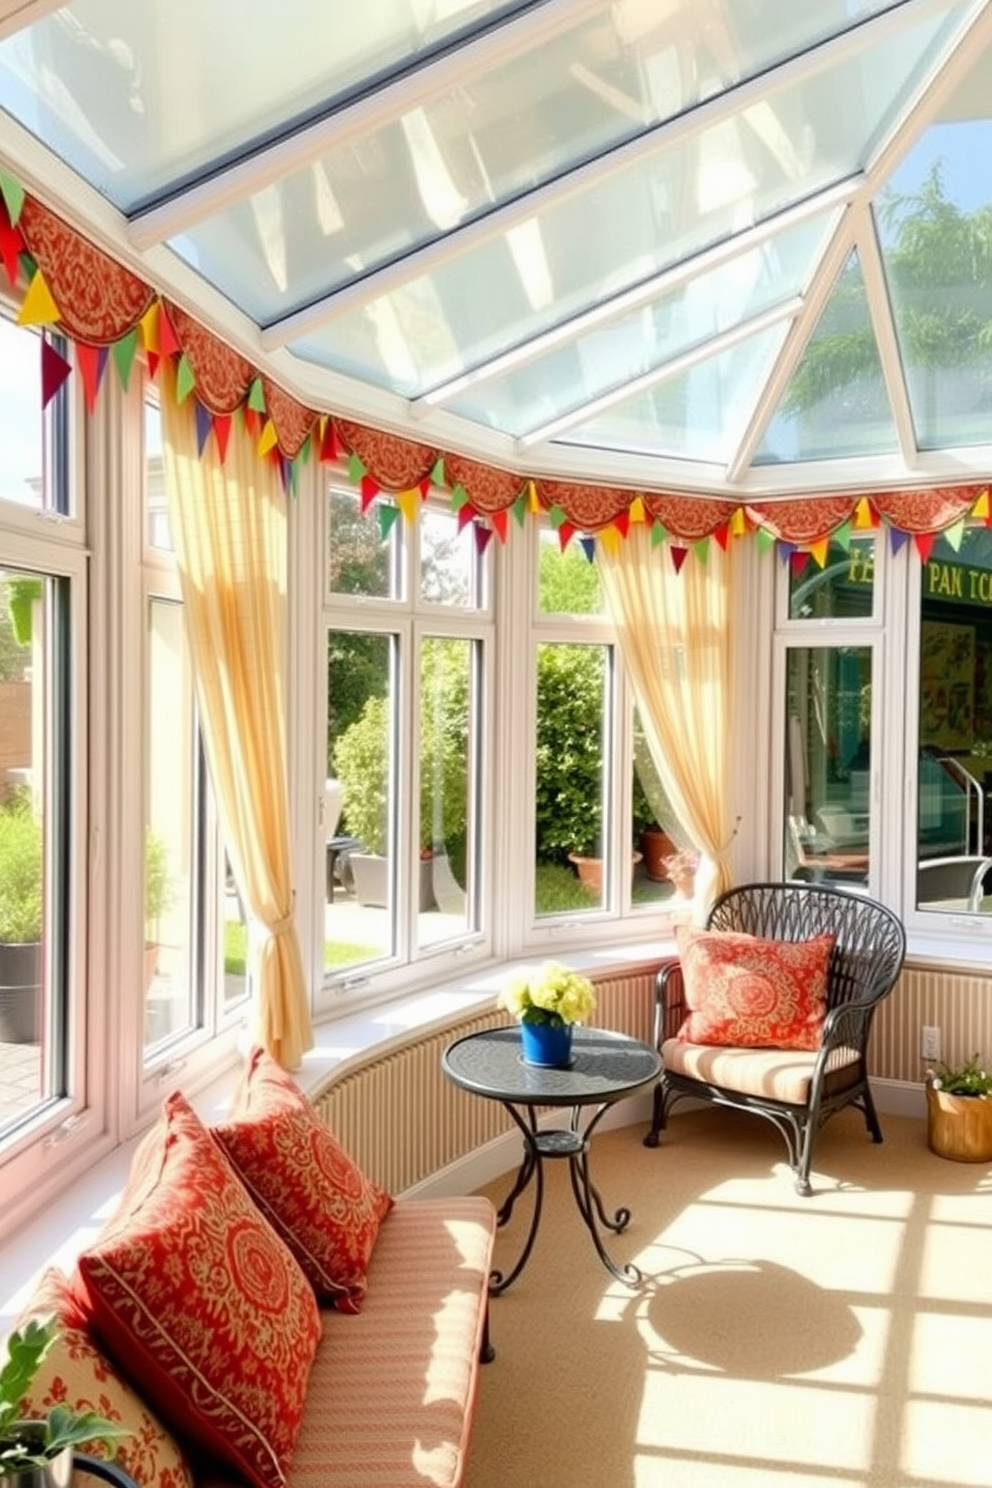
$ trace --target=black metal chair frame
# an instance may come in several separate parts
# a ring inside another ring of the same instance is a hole
[[[867,1045],[875,1009],[894,987],[905,958],[906,934],[900,919],[886,907],[853,891],[827,885],[793,881],[741,885],[723,894],[711,907],[706,923],[708,929],[741,932],[767,939],[801,941],[829,931],[836,936],[828,968],[828,1009],[820,1048],[815,1059],[807,1102],[799,1104],[737,1091],[663,1069],[654,1093],[652,1124],[643,1144],[656,1148],[670,1110],[680,1100],[690,1098],[754,1112],[774,1124],[785,1140],[798,1194],[805,1196],[812,1192],[809,1178],[815,1137],[825,1120],[849,1104],[862,1111],[872,1141],[882,1142],[882,1134],[868,1080]],[[666,1038],[675,1037],[687,1013],[681,967],[674,959],[657,973],[654,1039],[660,1051]]]

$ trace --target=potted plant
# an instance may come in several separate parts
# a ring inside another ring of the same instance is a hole
[[[43,877],[43,830],[27,789],[17,789],[0,808],[0,1042],[35,1043],[39,1038],[42,973]]]
[[[501,990],[496,1005],[513,1015],[521,1025],[522,1055],[525,1062],[546,1067],[565,1067],[570,1062],[572,1029],[574,1024],[582,1022],[596,1007],[594,984],[585,976],[555,961],[545,961],[536,973],[511,976]]]
[[[130,1432],[92,1411],[78,1412],[61,1403],[52,1406],[45,1417],[20,1416],[20,1408],[31,1389],[42,1362],[58,1336],[55,1319],[31,1319],[23,1328],[15,1330],[7,1340],[7,1359],[0,1371],[0,1478],[14,1479],[31,1477],[33,1483],[65,1488],[70,1479],[73,1449],[83,1443],[102,1446],[112,1458],[116,1440]]]
[[[928,1147],[937,1155],[959,1161],[986,1162],[992,1159],[992,1074],[981,1062],[977,1052],[955,1068],[943,1063],[934,1071],[927,1071],[926,1083]]]

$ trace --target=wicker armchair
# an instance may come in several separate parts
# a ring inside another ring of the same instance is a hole
[[[770,1121],[784,1137],[798,1194],[811,1193],[809,1177],[815,1136],[822,1124],[839,1109],[852,1104],[863,1112],[872,1141],[881,1142],[882,1134],[869,1085],[866,1052],[875,1008],[894,986],[905,956],[905,931],[898,917],[884,906],[852,891],[826,885],[794,881],[750,884],[732,889],[714,903],[707,918],[707,929],[742,932],[766,939],[801,941],[829,931],[836,935],[828,969],[828,1010],[818,1051],[710,1047],[683,1043],[677,1036],[686,1014],[682,973],[678,960],[666,964],[657,975],[654,1035],[664,1064],[655,1092],[652,1123],[644,1145],[656,1147],[670,1110],[680,1099],[692,1098],[754,1112]]]

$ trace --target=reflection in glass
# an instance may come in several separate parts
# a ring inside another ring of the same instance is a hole
[[[325,789],[326,915],[324,969],[334,970],[388,956],[394,952],[394,919],[395,867],[391,857],[395,803],[395,758],[393,712],[393,638],[389,635],[332,630],[328,634],[327,688],[328,729],[327,738],[328,775]]]
[[[332,593],[398,598],[401,594],[398,565],[399,550],[402,539],[402,522],[396,522],[384,542],[374,507],[362,513],[359,493],[332,486],[328,492],[328,562],[329,588]]]
[[[606,709],[608,652],[606,646],[547,643],[537,647],[537,715],[535,805],[536,914],[543,915],[604,907],[605,901],[603,806],[609,740],[606,736]]]
[[[470,929],[472,877],[469,840],[471,778],[469,754],[473,643],[464,639],[445,639],[425,638],[421,651],[419,690],[420,826],[418,852],[418,945],[428,945]]]
[[[198,1024],[200,1017],[195,990],[192,949],[194,856],[193,824],[195,816],[193,685],[180,603],[153,597],[147,607],[147,811],[144,844],[144,1039],[146,1055],[165,1040]]]
[[[917,823],[917,907],[940,912],[992,912],[992,862],[987,805],[992,778],[992,532],[983,527],[967,528],[957,548],[940,536],[923,566],[921,577]]]
[[[829,542],[825,561],[822,569],[811,557],[801,572],[789,569],[789,620],[815,619],[862,618],[873,614],[875,538],[873,534],[861,536],[852,536],[846,546],[834,539]]]
[[[787,728],[786,749],[786,877],[814,881],[867,884],[869,875],[871,705],[872,649],[864,646],[831,647],[789,648],[786,660]]]

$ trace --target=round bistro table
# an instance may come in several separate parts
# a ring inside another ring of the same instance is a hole
[[[543,1161],[547,1158],[568,1158],[573,1197],[602,1263],[617,1280],[634,1287],[642,1282],[641,1272],[631,1263],[619,1268],[605,1249],[600,1226],[619,1234],[632,1218],[629,1208],[618,1208],[610,1218],[589,1175],[589,1142],[604,1113],[616,1102],[657,1081],[661,1067],[660,1055],[650,1045],[622,1033],[593,1028],[575,1027],[569,1068],[551,1069],[523,1062],[519,1028],[486,1029],[453,1042],[442,1054],[442,1070],[453,1083],[467,1092],[502,1103],[522,1133],[525,1148],[520,1168],[496,1216],[499,1227],[509,1222],[516,1201],[532,1181],[535,1185],[535,1200],[529,1230],[518,1258],[507,1272],[493,1271],[489,1284],[491,1293],[502,1293],[521,1273],[531,1252],[540,1223],[544,1190]],[[540,1130],[536,1119],[539,1106],[570,1110],[567,1126]]]

